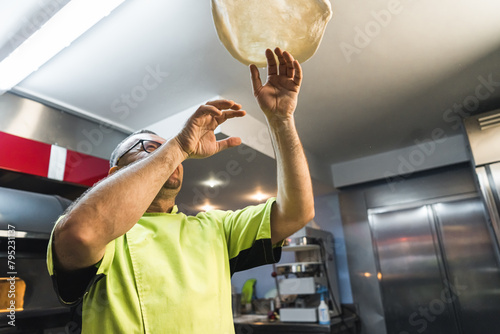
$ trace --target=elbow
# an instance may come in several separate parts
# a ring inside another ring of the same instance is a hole
[[[305,218],[304,216],[305,224],[306,224],[315,218],[315,209],[314,202],[314,198],[311,196],[308,201],[308,205],[305,207],[304,214]]]
[[[67,226],[65,221],[63,221],[57,225],[54,231],[53,241],[55,249],[68,249],[72,247],[76,249],[80,249],[85,246],[88,241],[84,234],[80,233],[75,229],[70,226]]]
[[[309,210],[307,218],[307,222],[308,222],[314,219],[315,215],[315,209],[313,208],[310,210]]]
[[[314,207],[310,207],[312,208],[305,209],[297,215],[296,214],[295,219],[294,219],[290,217],[290,221],[294,221],[297,227],[297,229],[300,229],[306,226],[310,221],[314,219],[315,215],[315,212]]]
[[[305,212],[304,213],[302,221],[302,225],[305,226],[312,220],[314,219],[315,215],[315,210],[314,208],[310,208],[312,209],[308,210]]]
[[[85,226],[87,225],[83,222],[75,221],[75,219],[68,219],[66,216],[61,222],[56,225],[54,232],[54,243],[63,244],[68,247],[73,247],[77,249],[85,249],[93,247],[96,241],[96,239]]]
[[[54,230],[53,241],[54,263],[59,269],[68,270],[74,270],[88,267],[96,263],[102,257],[104,248],[98,246],[92,236],[77,228],[63,224],[58,224]]]
[[[298,228],[302,228],[307,225],[310,221],[314,219],[315,215],[314,201],[312,201],[307,205],[303,205],[300,211],[296,211],[293,215],[294,216],[289,216],[290,221],[294,221]]]

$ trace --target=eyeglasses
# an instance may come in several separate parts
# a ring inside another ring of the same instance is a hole
[[[161,143],[155,141],[142,139],[138,141],[126,151],[121,155],[117,158],[115,165],[118,165],[119,160],[126,154],[136,147],[139,143],[140,143],[143,150],[148,153],[152,153],[162,145]]]

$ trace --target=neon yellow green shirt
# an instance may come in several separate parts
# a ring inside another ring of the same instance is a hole
[[[54,281],[56,290],[62,303],[72,307],[82,301],[82,333],[183,333],[200,333],[209,334],[234,333],[231,305],[231,276],[234,272],[278,261],[281,255],[281,248],[272,246],[270,238],[270,212],[275,199],[271,198],[267,203],[235,211],[211,211],[192,216],[177,212],[177,206],[169,213],[146,213],[129,232],[108,244],[103,258],[97,265],[97,272],[84,295],[77,300],[64,300],[59,293],[57,274],[54,270],[52,259],[52,236],[49,242],[47,257],[48,270]]]

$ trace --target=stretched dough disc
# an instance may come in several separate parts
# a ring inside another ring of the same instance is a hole
[[[314,54],[320,43],[327,24],[332,16],[330,0],[212,0],[212,12],[214,21],[219,38],[231,55],[245,65],[254,64],[260,67],[266,67],[265,49],[278,47],[289,52],[300,62],[304,62]]]

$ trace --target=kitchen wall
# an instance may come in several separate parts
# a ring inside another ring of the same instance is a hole
[[[435,128],[427,137],[419,140],[415,139],[415,145],[360,158],[331,165],[331,171],[333,176],[334,184],[337,188],[354,185],[376,180],[385,180],[389,182],[410,176],[414,173],[422,171],[469,161],[469,154],[467,149],[466,140],[462,134],[451,136],[446,136],[441,128]]]

